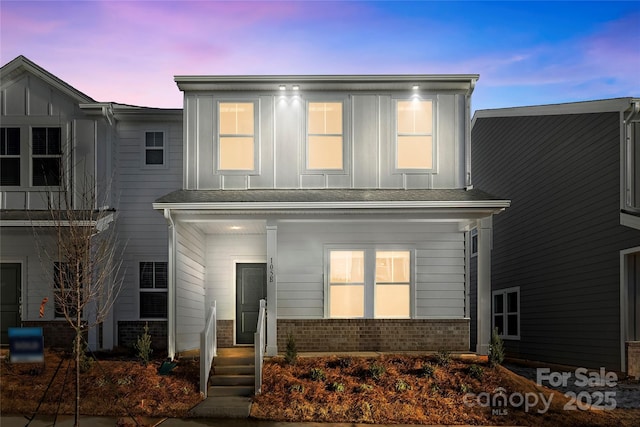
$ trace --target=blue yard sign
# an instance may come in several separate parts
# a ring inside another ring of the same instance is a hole
[[[44,347],[43,330],[39,327],[15,328],[10,327],[8,330],[10,353],[10,361],[13,363],[31,363],[44,362]]]

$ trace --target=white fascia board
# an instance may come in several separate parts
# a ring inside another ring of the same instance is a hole
[[[538,116],[555,115],[580,114],[610,112],[621,112],[627,110],[636,99],[629,97],[624,98],[618,98],[568,103],[503,108],[493,109],[477,110],[474,114],[472,121],[472,127],[477,119],[485,118],[504,117]]]
[[[499,211],[510,206],[510,200],[484,200],[482,201],[409,201],[387,202],[284,202],[280,203],[270,202],[236,202],[164,203],[153,203],[153,208],[159,210],[167,209],[178,210],[293,210],[330,210],[353,209],[440,209],[452,208],[461,209],[467,208],[474,209],[487,209]]]

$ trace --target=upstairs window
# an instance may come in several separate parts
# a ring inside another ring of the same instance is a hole
[[[492,292],[493,301],[492,308],[492,327],[497,330],[500,337],[506,339],[520,339],[520,302],[519,287],[505,289]]]
[[[3,128],[0,128],[0,185],[5,186],[20,186],[20,176],[21,172],[20,165],[20,128]]]
[[[255,106],[253,102],[234,103],[222,102],[219,105],[219,132],[218,169],[232,171],[251,171],[255,170],[256,160],[255,137],[255,117],[254,112]]]
[[[343,152],[343,106],[342,102],[308,102],[307,143],[307,169],[314,170],[342,170],[344,167]]]
[[[158,165],[165,165],[164,132],[158,131],[149,131],[145,133],[145,151],[144,155],[145,159],[145,165],[149,166]]]
[[[62,162],[61,128],[54,128],[38,127],[32,129],[32,186],[58,186],[61,184]]]
[[[413,100],[398,100],[396,104],[396,169],[403,170],[425,170],[433,168],[433,102],[430,100],[411,99]]]
[[[168,267],[167,262],[140,262],[139,267],[140,303],[140,319],[151,318],[159,318],[163,319],[167,317],[167,301]]]

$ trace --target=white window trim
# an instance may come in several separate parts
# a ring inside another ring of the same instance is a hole
[[[24,155],[23,156],[22,135],[23,131],[22,127],[18,126],[10,126],[12,125],[4,126],[4,124],[1,128],[1,132],[5,133],[7,129],[14,128],[18,129],[19,135],[19,154],[0,154],[0,158],[5,159],[17,159],[20,167],[20,172],[18,177],[19,185],[3,185],[3,187],[9,187],[13,189],[21,188],[23,180],[23,163],[22,159]]]
[[[470,231],[469,245],[469,249],[470,257],[477,257],[478,253],[478,232],[477,228],[475,228]],[[475,252],[474,249],[474,238],[476,242],[475,248]]]
[[[351,149],[351,140],[350,136],[351,132],[350,117],[351,105],[349,97],[331,96],[318,96],[305,99],[305,106],[303,114],[304,128],[302,155],[302,168],[303,174],[310,175],[344,175],[349,173],[351,161],[350,157]],[[313,169],[308,167],[309,161],[308,153],[309,135],[308,113],[310,103],[321,103],[319,102],[333,103],[342,103],[342,152],[343,167],[340,169]]]
[[[416,318],[416,264],[416,251],[414,245],[359,245],[356,244],[352,245],[325,245],[324,250],[324,306],[324,317],[327,319],[374,319],[378,320],[391,319],[399,319],[403,320]],[[375,317],[374,313],[375,301],[375,256],[378,251],[406,251],[410,252],[410,298],[409,317]],[[364,251],[364,292],[364,317],[355,318],[351,317],[331,317],[329,304],[330,300],[330,251]]]
[[[508,335],[504,333],[498,336],[505,340],[520,340],[521,328],[521,315],[520,292],[520,287],[516,286],[492,291],[491,304],[491,320],[492,330],[495,330],[495,319],[494,304],[494,295],[503,294],[503,305],[504,311],[502,314],[504,317],[504,330],[506,333],[507,327],[507,316],[509,313],[513,314],[513,312],[507,312],[507,294],[516,292],[517,296],[517,321],[518,335]]]
[[[141,141],[141,169],[168,169],[168,143],[167,136],[168,132],[163,129],[146,129],[142,132]],[[162,133],[163,145],[161,149],[157,147],[146,147],[146,133]],[[146,164],[146,151],[150,149],[154,151],[158,151],[162,150],[163,154],[163,160],[162,164]]]
[[[214,165],[214,172],[219,175],[260,175],[261,167],[261,160],[260,123],[260,103],[259,99],[251,98],[225,98],[217,100],[214,114],[215,132],[214,136],[215,140],[215,146],[213,163]],[[226,103],[254,103],[254,131],[253,135],[254,141],[254,168],[245,170],[225,169],[220,168],[220,128],[219,119],[220,105]]]
[[[58,189],[66,186],[64,181],[70,178],[63,172],[67,169],[65,153],[68,153],[68,146],[69,134],[67,126],[46,124],[40,125],[33,124],[28,127],[28,175],[29,173],[28,179],[29,187],[40,189]],[[33,128],[60,128],[60,135],[61,154],[57,155],[33,155]],[[33,160],[35,158],[60,158],[60,185],[34,185],[33,180],[34,175]]]
[[[437,99],[433,97],[413,95],[409,97],[401,97],[393,98],[393,105],[391,113],[392,131],[392,143],[390,161],[391,161],[390,170],[395,174],[414,174],[437,173],[438,169],[437,147],[438,145],[438,106]],[[398,167],[398,158],[397,154],[398,146],[397,105],[399,101],[411,101],[415,99],[422,101],[431,101],[432,105],[432,168],[420,168],[410,169]]]
[[[137,294],[138,297],[137,306],[138,319],[148,321],[164,321],[168,320],[169,307],[167,306],[167,317],[142,317],[141,308],[140,306],[141,302],[141,297],[140,299],[142,293],[167,293],[167,305],[169,302],[169,278],[167,278],[167,288],[142,288],[140,281],[140,263],[148,263],[150,262],[154,264],[163,262],[167,264],[168,269],[168,261],[162,260],[137,260],[135,265],[136,265]]]

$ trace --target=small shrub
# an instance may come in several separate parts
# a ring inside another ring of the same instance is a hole
[[[403,392],[408,390],[412,388],[411,387],[408,383],[401,379],[398,379],[395,384],[394,389],[395,387],[396,392]]]
[[[340,368],[344,369],[348,368],[352,365],[352,361],[353,362],[351,358],[340,358],[338,362]]]
[[[490,366],[494,367],[498,365],[501,365],[504,360],[504,349],[503,342],[498,333],[497,327],[492,332],[489,350],[489,360]]]
[[[143,365],[148,365],[151,359],[151,355],[153,351],[152,347],[151,336],[149,333],[148,323],[145,323],[142,336],[138,336],[136,343],[134,345],[137,351],[137,355],[142,361]]]
[[[311,379],[314,381],[322,381],[326,380],[326,375],[323,369],[319,368],[312,368],[310,374]]]
[[[117,381],[117,385],[121,385],[122,386],[126,385],[130,385],[134,382],[132,377],[128,376],[124,376],[126,377],[118,378]]]
[[[332,382],[328,387],[328,388],[330,391],[339,392],[344,392],[345,389],[344,384],[335,382]]]
[[[365,393],[372,390],[373,388],[374,387],[368,384],[360,384],[357,389],[357,391],[361,393]]]
[[[289,392],[293,392],[304,393],[305,389],[304,385],[297,383],[292,385],[289,388]]]
[[[436,393],[440,391],[440,386],[435,382],[434,381],[431,385],[431,391],[434,393]]]
[[[422,377],[429,378],[433,378],[435,373],[436,368],[432,365],[428,363],[427,363],[423,365],[422,366],[420,370],[420,374]]]
[[[447,351],[438,351],[435,356],[436,360],[436,364],[445,368],[449,366],[451,362],[451,353]]]
[[[369,373],[373,379],[378,380],[386,373],[386,368],[382,365],[375,363],[373,363],[369,368]]]
[[[469,386],[464,383],[461,383],[459,386],[459,391],[464,394],[469,392],[471,389]]]
[[[290,365],[295,365],[297,361],[297,348],[296,344],[295,339],[291,333],[288,336],[285,354],[285,362]]]
[[[476,379],[480,381],[482,380],[484,373],[484,371],[482,367],[478,365],[474,364],[472,364],[468,369],[468,373],[471,377]]]

